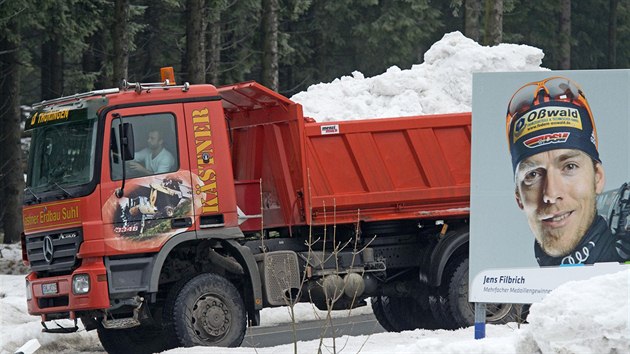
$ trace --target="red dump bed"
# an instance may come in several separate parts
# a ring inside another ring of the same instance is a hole
[[[301,106],[258,84],[252,82],[219,88],[231,130],[233,166],[236,184],[238,206],[247,214],[254,215],[262,212],[265,228],[293,225],[355,222],[360,219],[370,221],[409,218],[434,218],[466,216],[469,212],[471,113],[318,123],[303,118]],[[260,222],[251,220],[241,226],[246,230],[260,229]]]

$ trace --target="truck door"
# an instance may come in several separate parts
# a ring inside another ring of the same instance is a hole
[[[149,252],[156,250],[172,236],[191,228],[193,219],[191,177],[190,173],[188,153],[186,149],[186,136],[184,127],[182,103],[169,105],[145,106],[115,110],[107,113],[105,125],[103,160],[101,175],[102,211],[105,243],[112,248],[126,252],[133,249]],[[121,136],[123,123],[132,126],[135,151],[133,158],[125,161],[121,150]],[[123,163],[124,165],[124,187],[121,195],[116,191],[123,187]]]

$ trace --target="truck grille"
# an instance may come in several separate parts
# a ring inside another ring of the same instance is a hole
[[[73,269],[77,262],[76,256],[82,240],[82,235],[81,230],[67,230],[53,233],[33,235],[26,237],[26,246],[27,254],[31,269],[36,272],[54,272],[69,271]]]

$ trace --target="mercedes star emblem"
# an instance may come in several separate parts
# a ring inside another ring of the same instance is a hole
[[[51,264],[53,260],[54,250],[52,238],[50,236],[46,236],[44,239],[43,246],[43,251],[44,257],[47,263]]]

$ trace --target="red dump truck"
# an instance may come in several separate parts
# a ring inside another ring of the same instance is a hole
[[[26,278],[28,313],[40,316],[46,332],[76,331],[79,318],[87,330],[96,330],[107,352],[155,352],[178,346],[240,346],[247,326],[258,326],[261,308],[311,302],[321,309],[350,309],[371,303],[377,319],[389,332],[420,328],[454,328],[473,324],[473,309],[467,299],[471,113],[320,123],[303,116],[301,105],[256,83],[248,82],[216,88],[211,85],[174,85],[166,78],[163,83],[125,83],[123,89],[107,89],[41,102],[25,125],[32,133],[24,207],[23,261],[32,269]],[[508,304],[488,307],[488,323],[513,321],[517,308]],[[51,322],[61,319],[75,320],[63,329]]]

